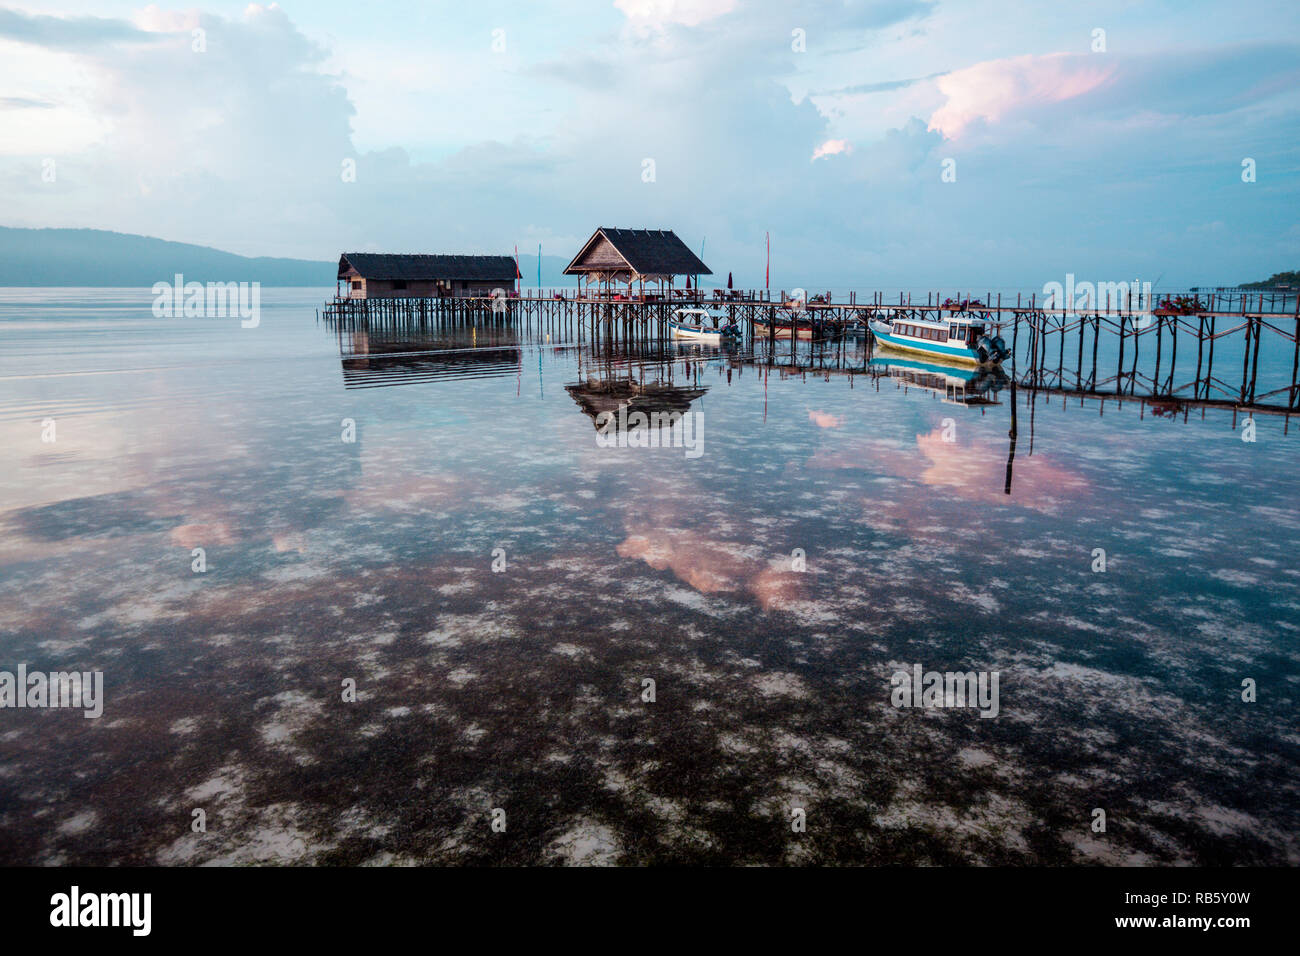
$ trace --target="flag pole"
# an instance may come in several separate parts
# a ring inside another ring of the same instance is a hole
[[[770,290],[770,232],[765,232],[766,255],[765,276],[765,289]]]

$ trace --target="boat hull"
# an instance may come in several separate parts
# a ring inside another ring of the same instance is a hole
[[[673,322],[669,322],[670,332],[672,337],[680,340],[701,342],[709,344],[721,344],[725,339],[729,339],[732,337],[721,332],[707,331]]]
[[[872,321],[869,326],[878,343],[893,349],[914,354],[924,355],[930,358],[971,367],[997,363],[991,362],[981,362],[977,351],[968,348],[952,346],[937,342],[920,341],[896,335],[885,324]]]

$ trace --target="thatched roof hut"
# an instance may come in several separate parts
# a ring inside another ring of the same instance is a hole
[[[711,270],[670,230],[629,229],[602,227],[597,229],[566,268],[563,274],[584,277],[587,283],[626,284],[629,291],[635,282],[643,287],[646,281],[671,284],[676,275],[712,275]]]
[[[517,276],[516,262],[512,257],[501,255],[463,255],[346,253],[340,256],[337,279],[348,284],[347,295],[352,298],[389,298],[467,295],[491,295],[494,289],[512,290]]]

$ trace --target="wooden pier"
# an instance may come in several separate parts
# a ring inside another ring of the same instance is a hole
[[[1063,308],[1036,295],[970,295],[917,297],[851,293],[840,302],[825,294],[792,304],[785,292],[723,290],[678,292],[671,296],[580,296],[574,288],[480,297],[357,299],[342,297],[328,302],[320,316],[337,328],[508,326],[539,342],[577,342],[596,348],[668,342],[668,320],[676,308],[704,306],[740,325],[752,361],[798,367],[815,365],[829,354],[851,363],[843,335],[873,318],[910,318],[924,320],[980,319],[1012,344],[1009,374],[1018,387],[1082,398],[1110,397],[1288,415],[1300,411],[1300,298],[1293,293],[1234,290],[1159,297],[1172,308],[1140,309],[1131,293],[1121,302],[1105,297],[1086,310]],[[814,321],[825,337],[811,343],[775,338],[776,325],[794,319]],[[754,336],[755,323],[765,324],[769,334]],[[870,332],[865,353],[871,355]]]

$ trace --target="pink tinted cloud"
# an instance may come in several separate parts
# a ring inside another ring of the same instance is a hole
[[[1104,54],[1071,54],[1060,53],[1040,56],[1030,55],[985,62],[944,75],[936,80],[936,86],[948,99],[930,118],[929,129],[938,131],[950,139],[958,137],[975,121],[997,122],[1015,113],[1038,106],[1062,102],[1088,93],[1107,83],[1116,71],[1114,65],[1105,61]]]
[[[852,146],[848,141],[843,139],[828,139],[816,147],[810,161],[812,161],[834,155],[852,153]]]

